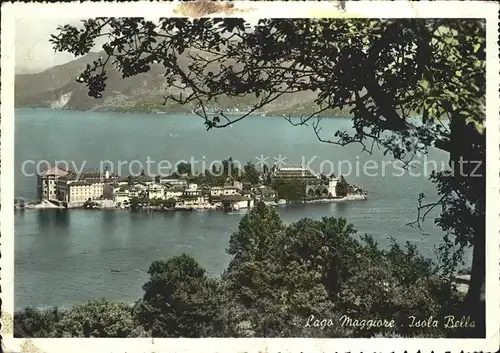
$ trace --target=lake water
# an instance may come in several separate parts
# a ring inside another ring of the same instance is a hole
[[[321,165],[327,173],[332,162],[335,167],[339,161],[350,161],[354,170],[359,164],[361,173],[346,175],[346,179],[370,193],[367,201],[300,205],[278,208],[285,222],[292,222],[304,217],[319,218],[324,216],[345,217],[361,234],[370,233],[383,246],[391,236],[401,242],[410,241],[417,245],[422,254],[434,258],[434,246],[440,242],[442,234],[433,224],[431,216],[425,225],[425,233],[404,225],[416,219],[417,195],[422,192],[431,199],[437,194],[434,185],[424,176],[394,176],[400,171],[386,162],[384,177],[381,170],[368,169],[368,175],[362,173],[364,163],[369,160],[390,162],[391,158],[377,151],[370,155],[362,153],[359,145],[342,147],[319,142],[310,126],[294,127],[282,119],[261,117],[248,118],[229,128],[207,131],[199,117],[184,115],[164,115],[82,112],[41,109],[17,109],[15,123],[16,197],[36,199],[36,177],[23,175],[35,172],[35,163],[42,161],[72,161],[78,166],[85,162],[85,169],[98,169],[102,160],[129,162],[135,160],[143,162],[166,160],[172,163],[192,159],[208,162],[230,157],[243,163],[254,162],[262,155],[271,163],[281,155],[290,164],[300,164],[303,159],[318,170],[322,160],[332,161]],[[152,261],[186,252],[192,254],[211,275],[219,275],[231,259],[225,252],[231,233],[236,230],[242,214],[227,214],[213,211],[142,214],[118,210],[101,211],[81,210],[16,210],[15,224],[15,308],[32,307],[66,306],[94,298],[103,297],[132,302],[142,296],[141,286],[147,279],[146,271]],[[347,119],[325,119],[323,132],[331,134],[338,129],[350,129],[351,122]],[[432,151],[430,156],[437,161],[446,161],[447,155]],[[136,161],[132,171],[136,172],[141,168]],[[151,163],[151,172],[158,170],[156,165]]]

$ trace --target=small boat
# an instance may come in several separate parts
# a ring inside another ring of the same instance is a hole
[[[277,204],[278,206],[282,206],[286,205],[287,201],[285,199],[282,199],[278,200]]]
[[[116,272],[114,273],[118,272],[121,272],[121,269],[111,269],[111,272]]]

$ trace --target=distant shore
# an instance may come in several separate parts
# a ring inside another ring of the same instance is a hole
[[[348,201],[356,201],[367,200],[367,194],[349,194],[345,197],[329,198],[315,199],[303,201],[282,200],[274,201],[264,201],[266,205],[277,207],[291,205],[302,204],[304,205],[316,203],[328,203]],[[90,207],[70,207],[58,206],[47,201],[36,203],[27,203],[23,206],[15,205],[15,210],[45,210],[49,209],[60,210],[72,210],[76,209],[99,210],[119,210],[130,211],[129,207],[125,208],[114,205],[112,206],[108,204],[104,206]],[[181,205],[169,208],[164,208],[151,206],[147,206],[139,210],[140,211],[168,212],[197,211],[221,211],[225,210],[219,205],[213,204],[208,204],[198,205],[195,204],[191,205]],[[102,200],[93,200],[97,203]],[[243,208],[239,210],[251,209],[249,208]]]
[[[16,106],[15,109],[48,109],[56,111],[72,111],[81,112],[112,113],[135,114],[167,115],[179,115],[194,116],[199,117],[194,113],[185,109],[171,109],[163,110],[160,108],[153,109],[147,110],[149,109],[119,108],[100,108],[87,110],[81,109],[57,108],[38,106]],[[257,117],[280,118],[287,117],[298,118],[312,114],[314,111],[303,111],[299,112],[291,110],[276,110],[278,111],[264,112],[254,112],[247,117]],[[353,117],[348,113],[336,113],[334,114],[321,114],[317,117],[336,119],[350,119]],[[239,112],[227,111],[223,111],[224,114],[228,116],[233,116],[242,115],[248,113],[243,111]],[[219,112],[210,112],[206,114],[216,116]]]

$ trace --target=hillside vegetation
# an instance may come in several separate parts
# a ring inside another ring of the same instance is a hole
[[[16,75],[15,92],[15,105],[19,108],[32,108],[36,107],[81,110],[137,112],[166,112],[187,113],[191,111],[192,106],[183,106],[170,102],[165,105],[163,97],[168,93],[180,94],[180,91],[166,85],[164,75],[164,70],[161,64],[153,65],[149,72],[123,79],[121,74],[113,67],[108,70],[107,89],[100,100],[88,96],[85,85],[77,82],[77,78],[87,65],[91,64],[100,57],[102,53],[90,53],[85,56],[62,65],[56,66],[38,73]],[[308,115],[317,109],[314,101],[316,94],[310,91],[287,95],[269,105],[262,113],[278,115]],[[216,111],[220,109],[227,110],[237,109],[244,112],[255,103],[255,96],[248,96],[237,98],[220,97],[217,102],[207,107]],[[187,69],[190,61],[186,54],[178,58],[179,62]],[[346,115],[347,111],[331,111],[324,115]],[[218,70],[215,64],[211,69]]]

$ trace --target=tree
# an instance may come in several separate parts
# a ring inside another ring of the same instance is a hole
[[[191,175],[193,170],[193,168],[191,164],[186,162],[187,163],[181,162],[183,163],[179,163],[177,166],[176,172],[181,175],[188,174],[186,175]]]
[[[166,260],[153,261],[148,271],[151,279],[143,286],[144,294],[143,298],[137,303],[135,311],[139,320],[144,327],[152,332],[153,337],[208,337],[215,334],[217,330],[215,319],[217,315],[218,285],[216,281],[206,277],[205,271],[191,256],[185,254]]]
[[[349,190],[349,184],[348,184],[343,176],[340,176],[338,183],[336,185],[336,195],[341,197],[345,197],[347,194]]]
[[[98,37],[108,36],[104,46],[105,58],[88,67],[79,79],[88,87],[90,95],[99,98],[104,90],[107,64],[114,64],[125,78],[147,71],[157,62],[164,65],[166,84],[177,89],[166,95],[165,100],[194,106],[194,112],[203,118],[207,129],[223,128],[243,119],[281,97],[299,92],[316,92],[316,109],[301,119],[301,124],[310,123],[319,140],[328,143],[342,145],[359,142],[367,153],[377,147],[407,163],[418,153],[427,153],[427,148],[431,146],[448,153],[450,169],[460,166],[461,172],[436,172],[431,179],[436,183],[440,198],[438,202],[420,205],[416,225],[420,224],[431,209],[441,206],[442,212],[436,223],[461,246],[474,246],[469,290],[465,305],[475,317],[485,312],[479,298],[485,277],[485,97],[486,87],[485,64],[485,21],[480,19],[262,19],[254,27],[239,18],[162,19],[158,24],[139,18],[99,18],[85,21],[83,32],[72,26],[64,26],[51,38],[55,49],[79,55],[89,52]],[[235,118],[230,118],[222,112],[213,118],[204,107],[220,97],[239,97],[254,94],[257,101],[249,111]],[[336,131],[332,140],[323,134],[320,115],[349,108],[355,133]],[[186,68],[176,60],[179,55],[186,55],[190,61]],[[484,326],[479,328],[477,335],[483,335]]]
[[[260,181],[260,174],[256,169],[254,163],[253,165],[250,161],[244,166],[244,170],[243,179],[241,180],[248,182],[252,184],[258,184]]]
[[[168,208],[172,208],[175,207],[175,206],[177,202],[175,198],[170,198],[164,201],[164,206]]]
[[[55,308],[44,310],[40,310],[28,307],[21,311],[14,313],[14,337],[21,338],[42,338],[55,337],[61,315],[59,308]]]
[[[232,157],[229,157],[229,158],[222,161],[222,168],[221,173],[222,171],[222,176],[224,179],[231,178],[236,178],[241,175],[241,173],[236,162],[234,161],[233,161]]]
[[[237,232],[232,234],[227,251],[233,257],[223,277],[225,291],[231,299],[235,306],[241,306],[242,315],[233,317],[235,327],[239,326],[243,320],[253,334],[258,336],[258,332],[262,333],[262,318],[259,320],[259,315],[270,311],[269,303],[275,303],[277,293],[272,290],[271,282],[277,272],[273,270],[276,266],[274,249],[280,240],[284,226],[276,211],[266,206],[263,202],[259,202],[251,211],[241,219]],[[279,320],[281,316],[275,318]]]
[[[136,197],[134,197],[130,199],[130,210],[134,212],[139,210],[140,208],[140,199]]]
[[[22,311],[16,312],[14,318],[14,336],[28,338],[81,337],[145,337],[149,335],[138,323],[134,318],[132,311],[132,307],[123,303],[110,301],[105,299],[93,300],[77,305],[69,309],[64,309],[54,308],[46,310],[40,310],[33,308],[27,308]]]
[[[85,303],[77,305],[65,312],[60,321],[58,336],[63,337],[135,337],[143,335],[144,331],[136,329],[138,326],[132,314],[131,306],[123,303],[115,302],[104,299],[98,300],[91,300]]]
[[[303,180],[295,179],[289,180],[275,180],[272,187],[276,192],[279,199],[283,199],[293,201],[303,201],[306,197],[306,188],[307,184]]]
[[[439,286],[440,278],[436,276],[436,267],[429,261],[421,257],[414,246],[408,245],[404,248],[394,243],[386,250],[381,250],[370,236],[356,237],[356,230],[345,219],[325,218],[319,220],[303,219],[287,226],[283,224],[275,210],[260,204],[241,220],[238,231],[231,236],[228,252],[234,256],[223,276],[223,291],[225,295],[221,311],[230,311],[224,322],[226,328],[235,328],[228,334],[237,336],[306,337],[333,337],[342,336],[369,337],[375,334],[387,334],[394,331],[404,335],[413,336],[424,333],[441,336],[445,333],[439,328],[431,332],[424,328],[408,328],[408,315],[441,317],[455,312],[449,310],[457,300]],[[358,319],[392,317],[398,322],[394,329],[380,328],[364,329],[332,327],[316,331],[304,326],[311,315],[317,318],[329,317],[337,322],[344,313]]]

